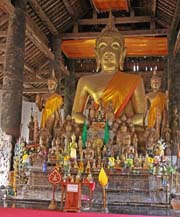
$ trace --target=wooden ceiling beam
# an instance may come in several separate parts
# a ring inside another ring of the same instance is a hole
[[[170,25],[166,22],[164,22],[164,21],[157,18],[155,18],[156,23],[157,23],[164,27],[169,29],[170,27]]]
[[[173,18],[170,29],[170,42],[168,43],[172,44],[170,45],[174,47],[173,52],[175,55],[178,51],[178,49],[179,45],[178,47],[179,41],[178,43],[179,38],[178,40],[179,32],[180,30],[178,24],[179,26],[180,20],[180,0],[177,0],[176,4],[176,8]]]
[[[176,30],[177,32],[177,27],[180,21],[180,0],[178,0],[176,4],[176,9],[174,14],[173,19],[171,26],[171,31]]]
[[[157,4],[157,0],[152,0],[152,7],[151,11],[152,17],[155,17],[156,15],[156,10]]]
[[[71,4],[70,6],[70,1],[66,0],[63,0],[63,2],[65,6],[65,7],[67,10],[69,14],[72,18],[76,20],[78,16],[77,14],[78,13],[73,10]]]
[[[171,26],[171,32],[170,39],[173,46],[174,43],[174,47],[173,52],[175,56],[180,50],[180,30],[179,26],[180,22],[180,0],[178,0],[176,4],[176,8],[173,19]]]
[[[28,81],[25,77],[24,82],[24,84],[47,84],[47,79],[40,79],[34,78],[30,80],[28,78]]]
[[[29,64],[25,63],[24,65],[24,69],[25,69],[31,73],[33,74],[31,75],[35,75],[36,73],[34,69],[35,68],[33,68],[27,65]],[[1,54],[0,59],[0,64],[4,64],[5,60],[4,54],[3,57]],[[0,44],[0,46],[1,46],[1,45]]]
[[[175,44],[174,51],[175,55],[178,53],[180,53],[180,30],[179,33],[177,37],[176,43]]]
[[[114,24],[121,24],[136,23],[140,23],[151,22],[151,20],[152,20],[150,16],[136,16],[134,17],[126,17],[114,18]],[[79,19],[78,21],[79,25],[105,25],[109,22],[109,18],[101,18],[95,19],[95,18],[93,19]]]
[[[0,51],[5,51],[6,49],[6,43],[0,43]]]
[[[0,64],[4,64],[5,58],[4,54],[3,56],[2,54],[0,57]]]
[[[44,93],[48,93],[48,88],[24,88],[23,91],[24,94],[29,94],[34,93],[32,94]]]
[[[4,14],[2,18],[1,16],[0,26],[2,26],[6,23],[8,22],[9,17],[6,13],[5,16]]]
[[[45,23],[48,28],[53,35],[58,35],[58,32],[56,28],[52,22],[51,22],[49,18],[44,11],[37,1],[38,0],[33,0],[29,1],[29,2],[31,6],[43,22],[44,23]]]
[[[155,22],[156,12],[157,0],[152,0],[151,10],[152,22],[150,23],[150,27],[151,29],[155,29]]]
[[[6,37],[7,35],[7,31],[0,31],[0,37]]]
[[[35,74],[35,72],[34,68],[33,68],[29,66],[25,63],[24,65],[24,69],[25,69],[30,72],[30,73]]]
[[[95,5],[93,0],[89,0],[92,8],[93,8],[93,18],[97,17],[97,11],[99,14],[99,11]],[[96,16],[94,16],[94,12],[96,12]]]
[[[135,13],[134,9],[131,4],[131,0],[128,0],[128,6],[131,18],[132,17],[136,16],[135,15]]]
[[[119,31],[125,36],[167,36],[169,34],[169,30],[166,28],[162,29],[148,30],[135,30],[123,31]],[[82,39],[93,38],[97,38],[97,36],[101,33],[99,32],[82,32],[80,33],[66,33],[62,34],[62,40],[75,39]]]
[[[54,55],[50,50],[48,46],[48,40],[44,34],[43,34],[39,28],[34,22],[30,16],[26,15],[26,35],[39,50],[48,58],[52,60],[54,60]],[[11,3],[10,1],[5,0],[1,0],[0,3],[0,7],[4,10],[11,15],[15,14],[14,13],[15,8],[14,7]]]

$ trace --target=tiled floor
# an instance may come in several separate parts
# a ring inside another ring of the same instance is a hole
[[[128,214],[145,215],[149,215],[149,216],[153,215],[160,216],[176,216],[180,217],[180,213],[176,213],[169,207],[162,206],[160,205],[156,206],[150,205],[149,206],[145,205],[108,205],[108,209],[105,210],[101,208],[101,206],[97,204],[93,204],[93,206],[91,210],[84,207],[82,210],[82,212],[87,212],[91,211],[92,212],[106,212],[113,213]],[[9,207],[24,208],[43,209],[48,209],[49,203],[50,202],[44,201],[27,201],[13,200],[9,199],[7,200],[0,200],[0,206],[3,207]],[[58,204],[57,209],[60,210],[60,204]]]

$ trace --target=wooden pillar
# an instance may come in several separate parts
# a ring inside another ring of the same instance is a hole
[[[174,90],[174,104],[176,105],[178,112],[179,115],[180,113],[180,54],[177,54],[174,58],[173,64],[174,70],[173,88]]]
[[[72,109],[74,98],[76,87],[75,69],[75,64],[74,60],[70,59],[72,60],[68,60],[67,63],[68,69],[70,74],[65,76],[65,80],[64,93],[64,114],[66,118],[68,116],[66,115],[71,115]]]
[[[9,17],[9,23],[7,37],[6,52],[4,69],[3,76],[3,89],[1,111],[2,112],[1,123],[2,130],[8,134],[13,136],[17,139],[20,135],[21,118],[22,104],[23,82],[24,60],[25,36],[25,20],[26,0],[14,0],[15,5],[15,9],[14,14]]]
[[[52,45],[52,50],[55,56],[54,62],[53,60],[52,63],[52,68],[54,68],[56,76],[57,80],[58,78],[58,83],[57,92],[61,94],[62,92],[62,87],[61,89],[62,83],[62,73],[60,65],[62,60],[61,47],[61,38],[58,36],[52,36],[52,41],[51,39]]]
[[[170,39],[169,38],[168,45],[168,87],[169,99],[168,112],[169,110],[168,114],[169,122],[171,121],[173,109],[175,105],[174,96],[174,90],[175,92],[174,85],[174,78],[175,80],[174,73],[174,58],[173,54],[174,40]]]

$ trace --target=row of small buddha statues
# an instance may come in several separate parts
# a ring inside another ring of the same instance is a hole
[[[103,138],[99,137],[97,128],[94,129],[95,132],[91,135],[89,131],[93,123],[92,121],[91,125],[89,121],[87,128],[87,140],[84,147],[82,139],[82,131],[79,125],[75,123],[74,119],[72,119],[69,115],[64,122],[55,129],[55,135],[52,139],[50,146],[48,147],[49,138],[46,129],[40,129],[40,146],[38,150],[38,155],[45,159],[50,163],[55,164],[60,162],[61,166],[64,164],[64,156],[68,156],[74,163],[73,165],[77,168],[78,162],[91,163],[93,168],[100,168],[104,164],[107,168],[109,164],[109,158],[117,159],[117,161],[121,160],[121,164],[125,159],[130,158],[135,159],[138,155],[139,150],[138,143],[138,137],[131,119],[126,117],[124,114],[123,116],[114,120],[109,126],[109,140],[107,144],[104,144]],[[161,155],[162,149],[163,148],[157,147],[157,143],[158,139],[157,132],[154,128],[146,129],[143,135],[144,137],[144,148],[141,152],[142,156],[148,154],[152,156],[155,155]],[[41,137],[45,136],[45,140]],[[105,121],[104,124],[105,127]]]

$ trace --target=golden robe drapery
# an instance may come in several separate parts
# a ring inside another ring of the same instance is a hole
[[[62,96],[56,93],[52,94],[46,101],[45,106],[42,113],[41,126],[41,128],[45,128],[46,122],[48,119],[50,117],[60,108],[63,103],[63,101]]]
[[[125,73],[121,72],[116,72],[113,77],[108,84],[105,90],[102,98],[105,105],[108,101],[112,101],[115,111],[115,117],[118,117],[124,109],[127,104],[132,96],[134,92],[141,80],[141,77],[138,75]]]

